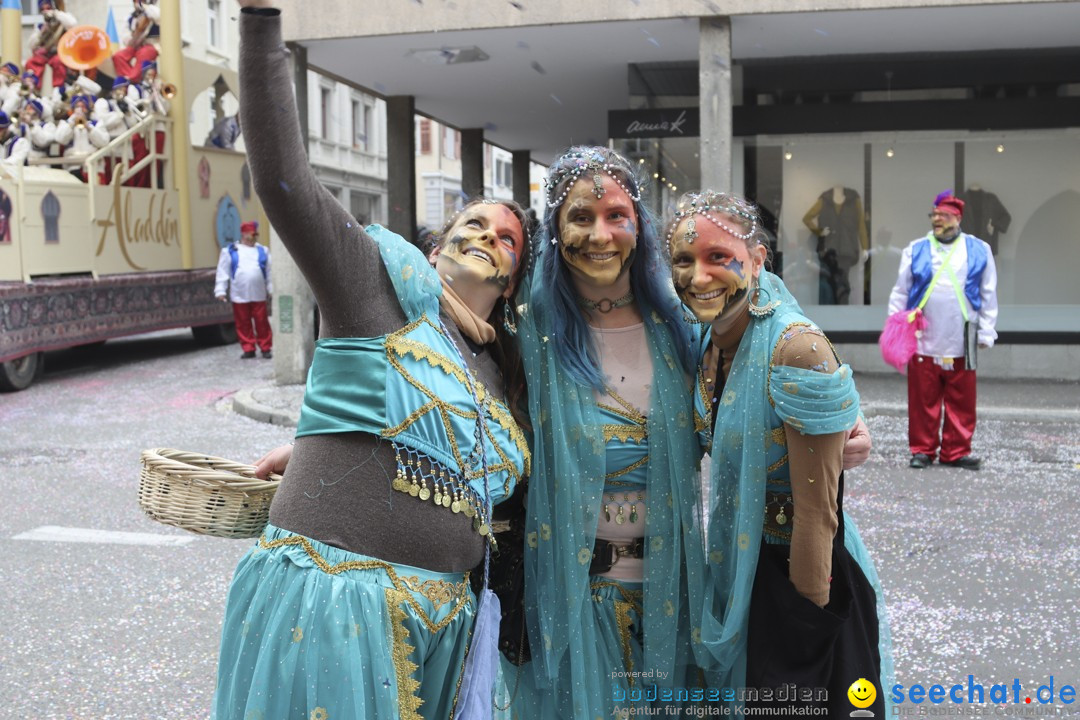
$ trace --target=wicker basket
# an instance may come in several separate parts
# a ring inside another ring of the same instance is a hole
[[[278,474],[265,481],[254,477],[254,467],[211,456],[165,448],[145,450],[142,454],[138,499],[140,507],[152,518],[162,523],[201,534],[227,538],[251,538],[259,536],[268,521],[269,507],[281,479]]]

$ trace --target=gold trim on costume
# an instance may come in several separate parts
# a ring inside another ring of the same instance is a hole
[[[767,468],[767,472],[773,472],[779,469],[788,463],[788,454],[786,454],[777,461],[772,464]]]
[[[401,581],[411,590],[425,596],[433,605],[437,612],[444,605],[466,595],[470,584],[467,579],[457,583],[450,582],[443,580],[436,580],[430,579],[421,581],[417,576],[401,576]]]
[[[648,454],[626,468],[606,474],[605,479],[609,480],[628,474],[641,467],[647,464],[649,459]]]
[[[620,641],[623,651],[624,661],[628,671],[632,671],[634,667],[632,657],[630,630],[632,623],[629,612],[633,610],[637,612],[639,616],[643,615],[643,590],[629,590],[618,582],[604,580],[590,583],[590,588],[593,592],[605,588],[614,588],[623,599],[613,599],[617,627],[620,635]],[[630,675],[629,684],[634,686],[634,679]],[[596,596],[599,601],[603,598]]]
[[[388,335],[385,342],[388,360],[404,379],[429,398],[430,402],[413,412],[401,423],[382,432],[384,437],[392,437],[402,432],[431,410],[438,409],[447,436],[451,441],[453,455],[459,467],[465,467],[457,444],[448,413],[470,420],[476,419],[476,412],[463,411],[445,402],[433,391],[422,384],[406,371],[399,359],[409,355],[447,373],[464,385],[468,382],[464,371],[452,360],[422,343],[403,337],[425,323],[446,338],[438,326],[431,322],[426,314],[397,331]],[[525,436],[509,411],[499,400],[490,395],[485,386],[478,380],[474,379],[477,395],[481,404],[487,406],[492,419],[507,432],[522,454],[525,473],[529,471],[531,456]],[[515,477],[515,481],[520,480],[520,474],[511,466],[509,470]]]
[[[633,674],[634,666],[630,643],[630,627],[632,623],[629,612],[632,607],[630,602],[615,600],[614,605],[616,623],[620,636],[623,652],[624,665],[628,674],[629,684],[632,688],[635,684],[635,678]]]
[[[259,545],[264,551],[284,546],[301,546],[319,569],[330,575],[337,575],[350,570],[383,570],[393,585],[395,589],[405,594],[405,600],[432,634],[437,633],[447,626],[470,601],[467,590],[463,591],[454,608],[441,622],[434,623],[416,599],[407,591],[411,590],[390,564],[380,560],[346,561],[331,566],[311,544],[306,537],[294,535],[270,541],[264,535],[259,538]],[[469,572],[465,572],[461,583],[467,588]]]
[[[396,674],[399,710],[399,717],[403,720],[424,720],[418,711],[424,701],[416,694],[420,687],[420,682],[414,678],[413,673],[420,667],[409,658],[415,648],[408,643],[409,631],[405,626],[406,614],[402,606],[412,598],[407,592],[392,588],[385,588],[385,595],[392,628],[392,660]]]
[[[618,440],[622,442],[632,441],[639,444],[647,441],[648,437],[647,429],[642,426],[635,425],[603,424],[602,431],[605,442],[609,442],[613,440]]]

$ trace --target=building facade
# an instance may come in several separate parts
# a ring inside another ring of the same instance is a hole
[[[773,236],[775,266],[804,306],[862,367],[882,367],[874,346],[904,246],[929,231],[927,213],[936,194],[950,188],[970,199],[963,228],[991,242],[999,270],[999,347],[981,363],[988,373],[1080,378],[1080,288],[1070,278],[1080,261],[1080,56],[1080,2],[1032,0],[1018,2],[935,0],[763,0],[673,0],[663,3],[506,3],[484,0],[464,5],[404,6],[394,14],[350,18],[343,0],[312,0],[326,12],[285,12],[286,37],[306,47],[310,61],[400,102],[405,98],[420,112],[511,151],[516,197],[530,190],[529,160],[546,163],[572,143],[612,143],[638,162],[644,174],[653,176],[650,203],[661,213],[684,191],[704,187],[743,193],[760,203]],[[840,293],[825,280],[828,245],[812,229],[825,201],[859,209],[844,216],[862,252],[845,276],[851,292]]]

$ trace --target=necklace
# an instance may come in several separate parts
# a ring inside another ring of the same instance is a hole
[[[608,313],[614,309],[623,307],[628,305],[634,301],[634,295],[631,290],[627,294],[615,300],[604,298],[598,301],[594,301],[578,296],[578,303],[581,307],[592,310],[597,310],[602,313]]]

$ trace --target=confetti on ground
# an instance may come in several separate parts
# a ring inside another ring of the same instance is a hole
[[[546,75],[546,71],[542,65],[537,61],[533,61],[530,66],[534,70],[542,75]]]
[[[563,105],[563,103],[559,97],[554,94],[549,95],[559,106]]]

